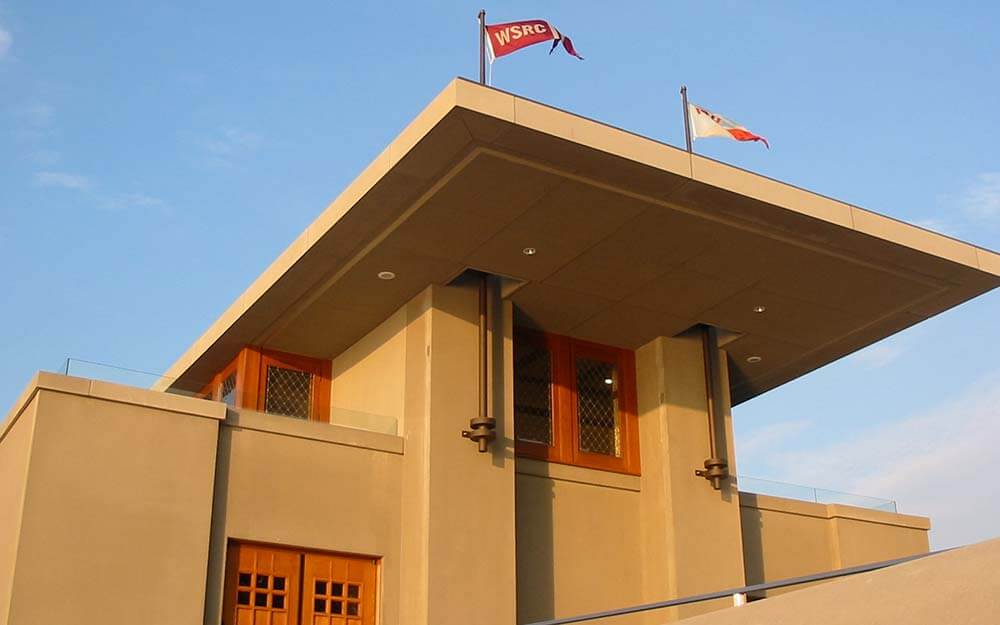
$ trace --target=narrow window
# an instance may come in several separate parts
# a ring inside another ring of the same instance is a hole
[[[615,457],[621,457],[621,441],[620,414],[616,390],[618,374],[616,366],[612,363],[588,358],[575,358],[576,399],[579,439],[579,449],[584,452],[600,454]]]
[[[525,339],[514,344],[514,397],[515,427],[517,440],[551,446],[553,442],[552,377],[552,354],[541,340]]]
[[[234,371],[227,376],[222,382],[220,388],[220,395],[219,400],[228,405],[234,407],[236,406],[236,372]]]

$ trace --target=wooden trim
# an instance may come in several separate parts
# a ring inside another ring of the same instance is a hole
[[[326,359],[319,359],[262,348],[258,346],[245,346],[227,366],[214,376],[209,384],[201,391],[212,399],[220,400],[220,384],[232,372],[236,371],[236,407],[263,412],[266,387],[266,366],[270,364],[313,374],[313,384],[310,411],[310,420],[329,422],[331,394],[332,362]]]
[[[548,445],[536,442],[518,440],[515,434],[515,448],[518,455],[542,460],[557,461],[563,456],[560,446],[565,438],[559,430],[560,424],[556,417],[561,411],[560,405],[564,402],[563,389],[556,379],[556,375],[560,368],[560,359],[561,345],[553,336],[542,333],[524,330],[519,330],[516,335],[516,339],[525,342],[539,344],[550,352],[550,372],[553,378],[551,386],[550,402],[552,423],[552,444]]]
[[[635,361],[634,351],[553,334],[517,328],[514,341],[543,341],[552,355],[552,378],[553,444],[549,446],[541,444],[515,440],[515,451],[519,456],[552,462],[635,475],[640,475],[640,461]],[[618,397],[620,455],[615,457],[579,450],[579,421],[577,415],[575,361],[577,357],[586,357],[611,363],[615,366],[619,378],[616,382]]]
[[[273,365],[313,374],[311,394],[312,392],[309,420],[329,422],[332,362],[328,360],[324,360],[283,352],[262,349],[260,356],[257,399],[258,410],[263,412],[266,389],[266,366]]]

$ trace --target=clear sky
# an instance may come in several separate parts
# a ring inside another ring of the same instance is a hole
[[[453,76],[477,74],[477,2],[301,2],[23,2],[0,1],[0,281],[5,297],[0,316],[0,403],[9,407],[36,369],[56,369],[68,356],[162,372]],[[496,62],[495,86],[677,145],[684,143],[677,87],[686,82],[692,101],[732,118],[770,139],[772,149],[710,138],[696,143],[697,152],[996,250],[1000,247],[1000,153],[995,118],[1000,106],[1000,3],[781,3],[583,2],[501,2],[487,7],[490,22],[546,18],[572,37],[585,62],[539,46]],[[1000,297],[993,292],[735,409],[739,473],[897,499],[901,510],[933,516],[937,547],[1000,534],[1000,483],[994,476],[1000,441]]]

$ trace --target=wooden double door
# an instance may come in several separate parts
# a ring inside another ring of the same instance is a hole
[[[375,619],[378,560],[370,557],[343,555],[234,542],[228,546],[223,625],[375,625]]]

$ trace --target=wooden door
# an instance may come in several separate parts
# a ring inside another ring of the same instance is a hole
[[[296,551],[255,545],[232,543],[228,549],[226,584],[222,625],[299,625],[300,553]]]
[[[377,574],[377,560],[370,558],[349,556],[306,553],[304,557],[303,576],[302,625],[375,625]]]

